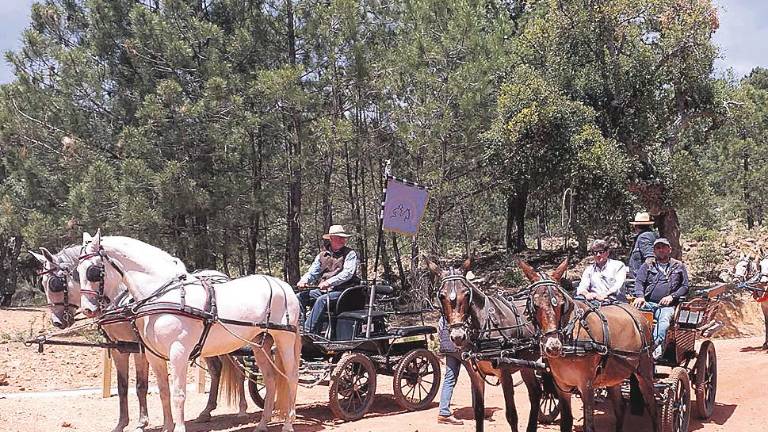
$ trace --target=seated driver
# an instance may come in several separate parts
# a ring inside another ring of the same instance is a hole
[[[592,242],[589,249],[594,258],[594,263],[586,268],[583,273],[578,287],[576,292],[576,296],[587,300],[601,303],[606,302],[614,302],[620,299],[620,290],[624,284],[627,272],[627,267],[620,261],[609,258],[610,250],[608,243],[599,239]]]
[[[329,247],[317,255],[309,269],[299,281],[297,287],[304,288],[316,284],[319,288],[301,291],[298,296],[301,304],[302,314],[310,303],[310,299],[315,299],[314,305],[305,322],[305,330],[314,333],[319,333],[319,327],[320,319],[326,311],[328,301],[338,299],[344,289],[358,284],[360,279],[355,276],[358,260],[355,251],[345,245],[351,234],[346,233],[342,225],[332,225],[323,238],[329,241]]]
[[[671,247],[669,241],[665,238],[658,238],[653,245],[655,261],[642,263],[637,273],[635,284],[635,294],[636,298],[633,303],[634,307],[653,311],[656,322],[653,333],[654,341],[654,350],[653,355],[656,360],[663,354],[662,348],[667,332],[674,314],[675,305],[688,294],[689,287],[688,274],[685,266],[681,261],[671,258]]]

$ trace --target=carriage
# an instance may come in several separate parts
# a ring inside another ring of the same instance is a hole
[[[325,319],[322,335],[307,333],[302,334],[302,351],[299,384],[308,387],[326,383],[329,387],[329,407],[337,418],[347,421],[359,420],[368,412],[375,398],[378,375],[392,376],[394,397],[398,405],[408,411],[420,410],[428,407],[436,396],[439,388],[441,373],[439,359],[428,348],[429,337],[438,331],[434,326],[424,325],[423,310],[409,311],[397,311],[395,304],[398,298],[392,296],[394,291],[391,285],[380,281],[376,283],[362,283],[344,290],[338,299],[331,304]],[[248,376],[249,392],[256,405],[264,406],[264,387],[259,372],[251,358],[244,352],[240,360]],[[421,325],[399,326],[390,326],[393,317],[404,317],[409,315],[416,316]]]
[[[716,297],[726,289],[726,284],[706,288],[692,289],[687,299],[677,305],[666,339],[661,357],[656,360],[656,365],[672,368],[668,373],[658,372],[654,374],[657,403],[661,405],[661,432],[688,432],[692,403],[691,392],[695,392],[695,414],[701,419],[709,419],[713,414],[717,388],[717,362],[715,346],[709,339],[722,325],[714,318],[720,305]],[[629,398],[629,387],[628,382],[622,389],[625,398]],[[653,313],[643,312],[647,319],[653,324]],[[704,338],[697,352],[696,341],[699,337]]]

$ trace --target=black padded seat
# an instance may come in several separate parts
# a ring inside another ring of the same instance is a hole
[[[389,333],[402,337],[414,336],[423,335],[433,334],[437,332],[436,327],[432,326],[408,326],[410,327],[393,328],[389,330]]]
[[[343,312],[335,316],[341,319],[350,319],[364,321],[368,320],[368,312],[367,308],[362,310],[356,310]],[[375,310],[370,313],[374,320],[377,318],[385,317],[386,313],[382,311],[377,311]]]

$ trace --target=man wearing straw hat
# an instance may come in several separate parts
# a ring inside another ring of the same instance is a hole
[[[331,225],[328,232],[322,237],[331,243],[328,248],[317,255],[306,274],[299,281],[296,287],[303,288],[316,284],[318,288],[310,290],[305,290],[299,293],[302,313],[309,304],[311,299],[316,299],[313,308],[305,322],[305,330],[314,333],[319,333],[319,324],[322,314],[326,312],[326,307],[330,300],[336,300],[344,289],[359,283],[356,273],[358,261],[355,251],[345,245],[351,234],[345,232],[343,225]]]
[[[636,235],[636,239],[629,256],[628,265],[629,270],[628,277],[634,278],[641,265],[647,261],[650,265],[654,259],[654,253],[653,244],[658,237],[652,229],[654,224],[649,213],[645,212],[638,212],[634,220],[630,222],[634,229]]]

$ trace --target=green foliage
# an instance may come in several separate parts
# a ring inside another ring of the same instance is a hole
[[[688,235],[692,239],[701,242],[714,242],[718,240],[719,236],[719,232],[715,230],[701,227],[693,228]]]

